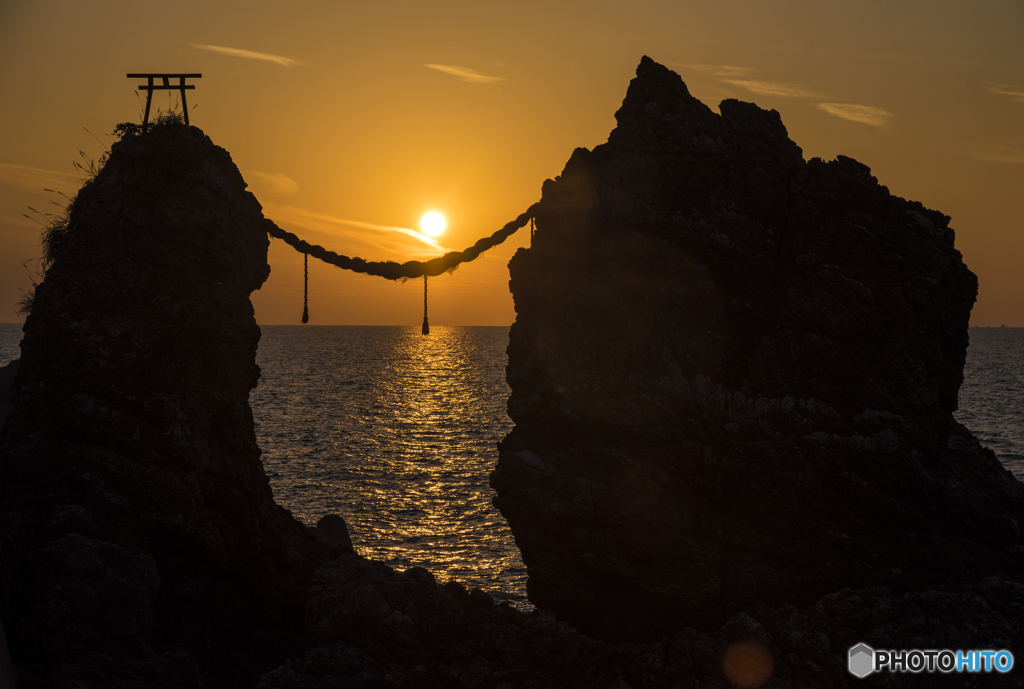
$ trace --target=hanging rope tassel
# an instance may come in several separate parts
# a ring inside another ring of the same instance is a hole
[[[428,277],[425,273],[424,278],[424,315],[422,327],[422,335],[429,335],[430,331],[427,314],[427,279]]]
[[[307,324],[309,319],[308,308],[308,253],[304,253],[304,306],[301,320],[302,324]]]

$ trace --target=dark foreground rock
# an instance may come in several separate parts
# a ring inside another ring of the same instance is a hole
[[[260,209],[228,155],[195,128],[167,125],[114,144],[108,164],[78,193],[67,230],[51,236],[52,264],[36,290],[14,386],[13,409],[4,427],[0,455],[0,532],[5,566],[3,624],[21,687],[251,687],[259,675],[301,649],[306,590],[315,567],[338,550],[307,535],[305,528],[274,502],[259,460],[248,397],[260,374],[254,358],[260,334],[248,296],[268,278],[267,238]]]
[[[20,360],[17,359],[0,368],[0,429],[13,408],[14,384],[16,374],[20,365]]]
[[[862,641],[878,649],[1018,649],[1024,647],[1024,584],[1003,578],[990,578],[966,585],[940,586],[926,592],[895,592],[887,588],[843,589],[806,606],[757,607],[734,615],[712,633],[687,627],[654,643],[610,643],[588,638],[547,612],[522,613],[505,604],[491,606],[453,581],[440,586],[420,567],[400,574],[381,564],[347,556],[319,569],[309,598],[305,655],[263,676],[258,689],[611,689],[725,689],[762,686],[768,689],[829,689],[835,687],[1023,687],[1021,672],[962,674],[880,674],[867,681],[855,678],[847,670],[847,649]]]
[[[589,633],[608,639],[652,639],[689,627],[711,630],[756,606],[807,605],[841,589],[878,587],[910,592],[992,576],[1020,577],[1024,504],[1022,485],[954,418],[977,283],[957,252],[947,216],[889,194],[862,164],[847,158],[804,161],[776,112],[733,100],[722,101],[720,116],[691,96],[679,76],[645,57],[632,81],[608,142],[590,151],[577,148],[559,178],[545,183],[532,247],[519,250],[509,265],[517,314],[508,349],[509,414],[517,425],[503,443],[492,484],[529,570],[529,599]]]

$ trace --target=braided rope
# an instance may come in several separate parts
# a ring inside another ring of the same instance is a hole
[[[391,280],[424,276],[437,276],[465,262],[473,261],[483,252],[501,243],[532,220],[539,203],[534,203],[522,214],[488,237],[478,240],[473,246],[461,251],[450,252],[442,256],[425,262],[411,261],[400,264],[392,261],[380,262],[370,262],[360,258],[352,258],[335,253],[317,245],[310,244],[295,235],[280,228],[268,218],[264,220],[268,234],[282,240],[300,252],[313,257],[340,268],[382,277]]]
[[[426,335],[430,333],[428,320],[427,315],[427,287],[428,277],[425,273],[423,277],[424,281],[424,317],[422,327],[422,334]]]
[[[304,255],[304,307],[301,322],[304,324],[308,323],[309,316],[308,313],[308,253]]]

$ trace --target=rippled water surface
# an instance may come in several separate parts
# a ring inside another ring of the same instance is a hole
[[[264,326],[258,354],[263,377],[251,396],[257,436],[277,501],[309,524],[328,512],[343,515],[359,553],[401,568],[421,564],[442,580],[452,578],[489,589],[514,604],[525,605],[525,569],[504,519],[492,504],[488,476],[497,461],[496,443],[512,428],[504,407],[509,393],[504,374],[509,329],[502,327],[433,327],[429,336],[422,336],[418,327]]]
[[[0,325],[0,366],[4,366],[12,360],[20,357],[20,353],[19,344],[22,337],[22,324],[16,324],[4,323]]]
[[[970,342],[964,374],[964,383],[959,394],[959,409],[955,415],[958,421],[970,429],[981,442],[995,452],[1005,466],[1020,480],[1024,480],[1024,328],[969,328]]]
[[[263,377],[251,396],[258,440],[277,501],[308,524],[328,513],[340,513],[347,521],[359,552],[401,568],[421,564],[442,580],[452,578],[493,591],[498,598],[525,607],[525,570],[506,523],[491,503],[488,475],[497,461],[496,443],[512,428],[504,407],[509,393],[504,377],[508,331],[505,327],[433,327],[430,337],[421,336],[418,327],[264,326],[258,355]],[[958,416],[1019,478],[1024,479],[1024,328],[972,328]],[[0,366],[17,357],[21,325],[0,324]]]

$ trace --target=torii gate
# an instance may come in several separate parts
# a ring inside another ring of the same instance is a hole
[[[147,90],[147,97],[142,132],[146,132],[148,128],[148,117],[150,110],[153,90],[179,90],[181,97],[185,125],[189,127],[189,118],[185,91],[195,89],[195,85],[186,85],[185,80],[189,78],[201,78],[203,74],[143,74],[129,73],[126,78],[145,78],[149,81],[147,85],[139,85],[138,90]],[[172,78],[180,80],[177,85],[169,85]],[[162,85],[154,85],[154,79],[162,79]]]

